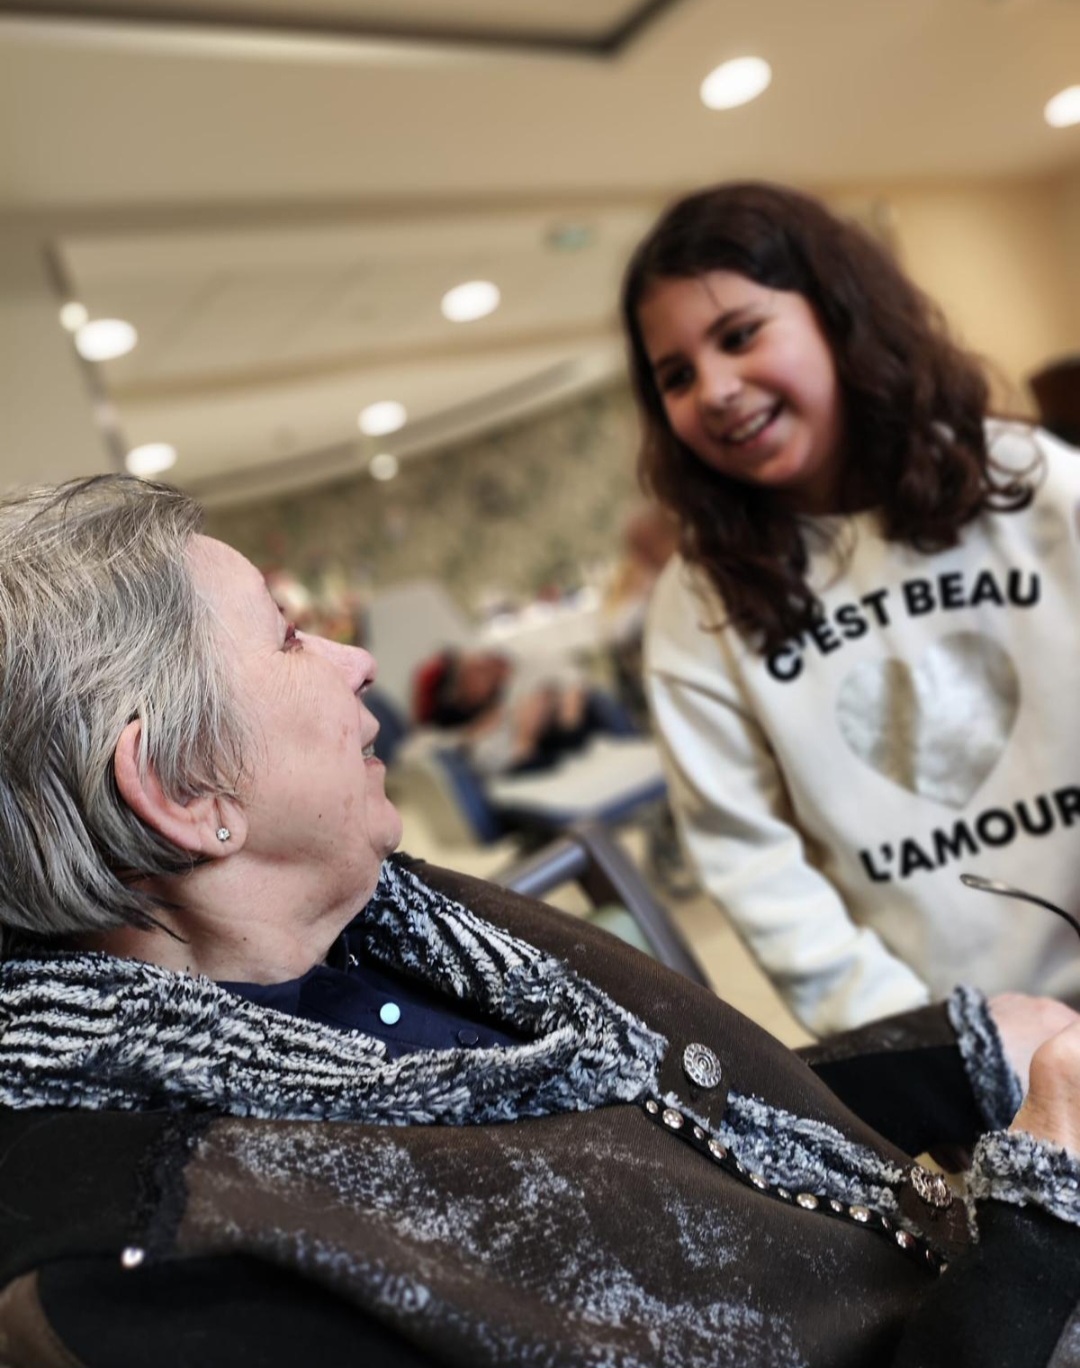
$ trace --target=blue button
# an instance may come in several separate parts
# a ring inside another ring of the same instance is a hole
[[[475,1046],[479,1040],[479,1035],[476,1030],[469,1028],[460,1028],[457,1033],[457,1039],[462,1046]]]
[[[387,1002],[380,1008],[379,1013],[380,1020],[384,1025],[391,1026],[395,1025],[399,1022],[401,1015],[401,1008],[395,1003],[391,1002]]]

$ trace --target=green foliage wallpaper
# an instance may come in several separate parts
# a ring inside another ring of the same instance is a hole
[[[628,391],[623,385],[582,396],[562,407],[467,443],[402,461],[398,477],[382,484],[365,475],[311,490],[210,512],[208,532],[233,545],[263,569],[288,569],[318,596],[367,594],[404,579],[431,578],[443,583],[467,612],[474,613],[499,601],[524,602],[549,589],[572,590],[618,556],[622,522],[640,498],[636,481],[637,420]]]

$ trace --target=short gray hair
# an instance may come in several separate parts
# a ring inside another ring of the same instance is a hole
[[[202,529],[202,509],[176,488],[123,476],[100,476],[20,493],[0,501],[0,936],[51,938],[152,921],[152,902],[132,885],[135,879],[187,871],[195,861],[144,824],[119,796],[113,769],[114,748],[124,727],[135,718],[142,722],[141,765],[152,764],[167,795],[181,800],[209,793],[235,795],[242,771],[242,730],[207,606],[194,587],[186,560],[191,538]]]

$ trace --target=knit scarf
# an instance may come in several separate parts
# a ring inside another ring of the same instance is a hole
[[[362,918],[367,954],[519,1029],[527,1041],[509,1048],[421,1051],[388,1061],[384,1044],[370,1037],[293,1017],[236,997],[209,980],[99,953],[36,951],[0,965],[0,1105],[13,1108],[198,1109],[236,1116],[301,1120],[339,1120],[390,1125],[483,1124],[636,1101],[655,1088],[667,1041],[553,957],[493,926],[429,886],[403,864],[389,860]]]

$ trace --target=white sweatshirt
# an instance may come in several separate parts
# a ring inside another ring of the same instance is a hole
[[[823,1035],[942,996],[960,979],[991,993],[1007,989],[1044,993],[1080,1004],[1080,939],[1064,921],[1041,908],[961,886],[961,871],[1002,879],[1080,913],[1080,455],[1042,433],[1016,426],[994,428],[994,455],[1009,464],[1027,465],[1037,446],[1048,463],[1033,504],[1022,512],[986,514],[964,530],[961,546],[929,557],[881,538],[875,514],[818,520],[851,554],[844,562],[812,536],[810,581],[822,599],[825,620],[813,631],[766,659],[752,652],[732,628],[706,629],[725,620],[718,596],[678,559],[668,565],[652,601],[646,644],[646,681],[681,833],[703,884],[727,912],[792,1009],[811,1030]]]

